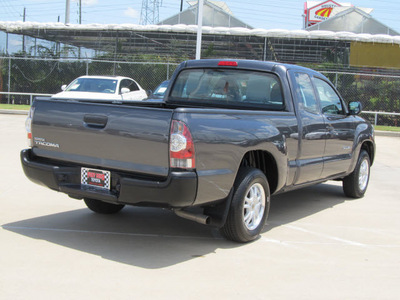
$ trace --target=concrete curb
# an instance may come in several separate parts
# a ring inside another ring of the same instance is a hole
[[[24,115],[28,115],[28,111],[26,110],[21,110],[5,109],[0,109],[0,114],[9,114]]]
[[[379,131],[375,130],[375,135],[377,136],[381,136],[396,137],[400,137],[400,132],[383,131]]]

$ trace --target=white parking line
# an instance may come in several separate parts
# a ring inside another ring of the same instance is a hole
[[[326,234],[316,232],[305,229],[297,226],[291,225],[283,225],[283,227],[284,227],[299,231],[314,235],[320,237],[333,240],[346,244],[355,246],[366,247],[367,245],[365,244],[349,240],[344,239],[334,236]]]

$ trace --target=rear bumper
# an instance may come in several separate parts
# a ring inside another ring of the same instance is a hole
[[[80,185],[80,180],[81,166],[68,165],[68,166],[54,162],[41,160],[32,155],[31,149],[26,149],[21,151],[21,162],[25,175],[32,181],[36,183],[67,194],[71,197],[79,199],[90,198],[112,203],[138,205],[143,205],[167,207],[187,207],[192,205],[196,197],[197,189],[197,174],[194,172],[171,172],[166,180],[147,180],[135,178],[133,175],[111,170],[111,177],[112,181],[110,191]]]

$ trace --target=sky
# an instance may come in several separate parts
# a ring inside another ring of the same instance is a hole
[[[255,28],[297,30],[303,28],[303,18],[304,0],[286,0],[282,1],[260,0],[245,1],[241,0],[225,0],[235,17]],[[98,23],[103,24],[121,24],[128,23],[139,24],[143,0],[81,0],[82,6],[82,24]],[[66,0],[0,0],[0,21],[22,21],[25,13],[25,20],[36,22],[65,22]],[[400,9],[400,0],[381,0],[377,1],[361,0],[345,0],[344,2],[360,7],[373,8],[374,10],[371,14],[375,19],[397,31],[400,32],[400,23],[399,19]],[[159,0],[161,6],[159,10],[159,21],[179,13],[181,0]],[[79,0],[70,0],[70,24],[79,24]],[[189,5],[184,0],[182,9],[186,9]]]

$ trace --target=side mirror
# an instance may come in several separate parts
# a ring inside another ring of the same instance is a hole
[[[362,104],[358,101],[351,101],[353,102],[349,102],[348,107],[350,116],[351,115],[357,115],[361,113],[362,109]]]
[[[61,86],[61,90],[64,91],[65,91],[67,87],[68,86],[64,84],[64,85]]]
[[[125,87],[124,86],[121,90],[121,94],[129,93],[130,91],[130,89]]]

